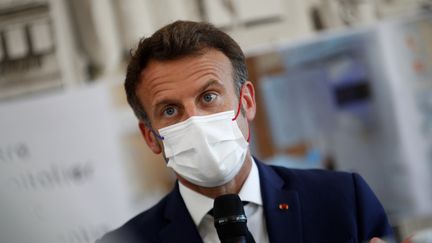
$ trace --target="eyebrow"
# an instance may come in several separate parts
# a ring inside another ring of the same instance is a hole
[[[205,91],[209,88],[213,86],[216,86],[222,89],[225,89],[223,85],[217,80],[213,79],[212,79],[208,81],[205,86],[204,86],[200,89],[200,93],[204,92]]]

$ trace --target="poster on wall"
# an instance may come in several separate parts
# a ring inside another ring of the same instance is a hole
[[[130,194],[121,161],[121,156],[115,130],[113,113],[110,103],[109,87],[97,85],[93,87],[42,97],[0,103],[0,216],[0,242],[33,242],[80,243],[93,242],[108,230],[118,227],[132,216],[129,202]]]
[[[380,33],[383,49],[386,54],[385,67],[388,71],[391,88],[396,109],[395,115],[403,148],[402,152],[407,173],[411,179],[413,196],[416,203],[414,210],[415,215],[427,215],[432,213],[432,192],[430,188],[432,184],[430,173],[432,169],[432,121],[431,117],[432,103],[432,19],[429,13],[423,15],[409,16],[405,18],[387,23],[380,28]]]

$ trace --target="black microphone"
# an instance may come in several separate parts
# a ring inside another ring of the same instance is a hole
[[[216,228],[218,236],[221,242],[222,243],[255,243],[253,238],[247,227],[247,219],[244,211],[243,204],[238,195],[234,194],[227,194],[217,197],[214,201],[213,213],[214,217],[214,224]]]

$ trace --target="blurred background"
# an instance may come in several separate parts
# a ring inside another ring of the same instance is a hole
[[[165,162],[147,148],[139,132],[136,119],[126,102],[122,84],[130,51],[142,37],[149,36],[159,28],[177,19],[207,21],[227,32],[239,43],[246,55],[251,80],[256,85],[258,112],[252,127],[251,147],[254,155],[268,164],[304,169],[311,168],[357,172],[365,178],[381,201],[400,240],[414,234],[418,242],[431,242],[432,216],[432,41],[432,0],[135,0],[0,0],[0,242],[40,242],[83,243],[92,242],[106,232],[118,227],[130,218],[153,205],[171,189],[176,177],[165,168]]]

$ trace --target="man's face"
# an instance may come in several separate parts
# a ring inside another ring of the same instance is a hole
[[[201,55],[184,57],[178,60],[168,61],[150,61],[142,73],[140,79],[140,84],[137,89],[137,94],[149,118],[153,129],[156,131],[161,128],[186,120],[192,116],[201,116],[231,110],[237,111],[239,99],[236,94],[233,81],[233,72],[231,62],[223,53],[216,50],[210,49]],[[243,91],[242,105],[247,116],[240,115],[237,120],[239,126],[246,138],[248,134],[247,120],[252,120],[255,114],[255,104],[252,84],[247,82]],[[142,133],[147,143],[154,153],[159,153],[163,150],[161,144],[146,126],[141,121],[140,128]]]

